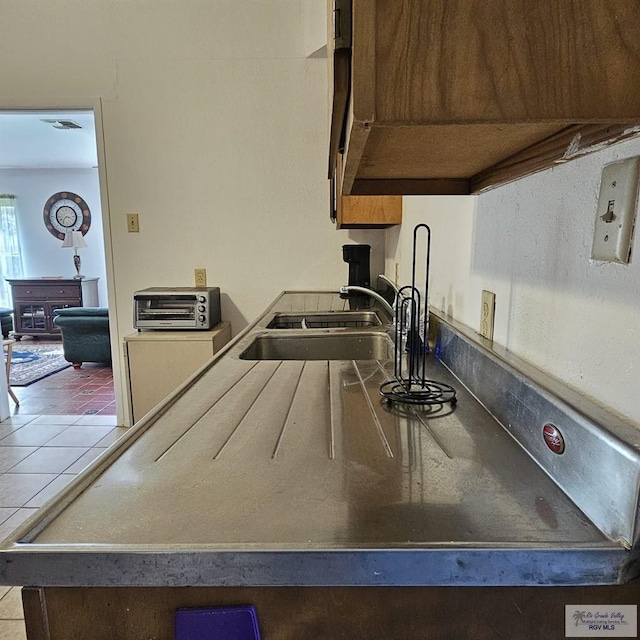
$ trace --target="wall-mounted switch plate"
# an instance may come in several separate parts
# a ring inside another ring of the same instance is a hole
[[[489,340],[493,341],[495,308],[495,293],[483,289],[482,294],[481,313],[480,330],[480,334]]]
[[[137,213],[128,213],[127,216],[127,226],[128,232],[135,232],[135,233],[139,232],[139,219]]]
[[[635,223],[640,165],[640,157],[636,157],[607,165],[603,169],[595,223],[591,258],[595,260],[622,263],[629,263],[631,251],[631,242]]]

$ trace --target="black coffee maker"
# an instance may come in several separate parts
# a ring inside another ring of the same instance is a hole
[[[343,260],[349,264],[348,285],[370,288],[370,245],[364,244],[354,244],[350,245],[343,245]]]

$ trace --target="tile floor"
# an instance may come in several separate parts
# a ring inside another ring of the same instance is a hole
[[[79,472],[119,438],[127,429],[116,426],[116,415],[30,415],[19,413],[0,423],[0,539],[4,539],[49,499],[62,489]],[[26,640],[21,600],[20,587],[0,587],[0,640]]]
[[[127,429],[116,426],[116,415],[112,369],[102,364],[84,363],[80,369],[69,368],[25,387],[11,387],[21,403],[16,407],[10,398],[11,417],[0,424],[0,540],[4,539],[50,498],[60,491],[72,478],[119,438]],[[21,587],[0,586],[0,640],[26,640],[21,598]]]
[[[16,415],[28,414],[32,416],[39,415],[115,415],[116,411],[112,371],[111,367],[97,363],[84,363],[80,369],[68,368],[25,387],[11,387],[21,403],[17,408],[10,399],[10,410]]]
[[[0,587],[0,640],[26,640],[26,632],[25,630],[20,587]]]

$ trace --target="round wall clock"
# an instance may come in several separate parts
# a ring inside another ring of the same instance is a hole
[[[51,234],[61,240],[64,240],[66,231],[80,231],[84,236],[90,228],[91,220],[91,216],[89,208],[86,202],[79,196],[71,192],[58,192],[51,196],[45,204],[43,214],[45,225]]]

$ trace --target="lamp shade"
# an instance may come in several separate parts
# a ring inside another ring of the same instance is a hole
[[[79,231],[67,231],[61,248],[75,248],[73,249],[88,247],[81,232]]]

